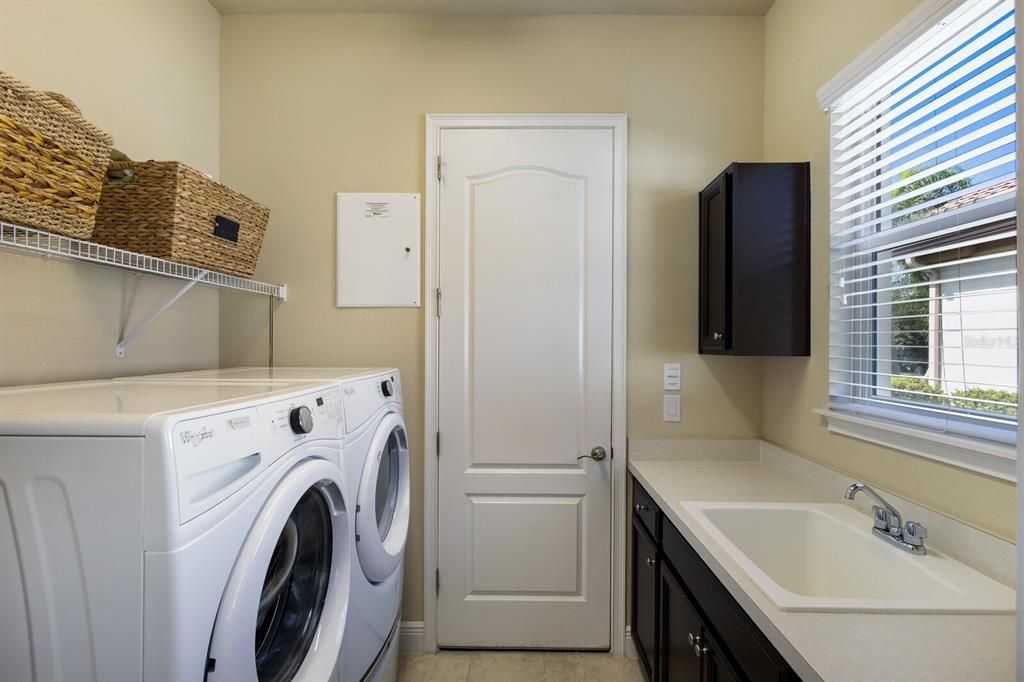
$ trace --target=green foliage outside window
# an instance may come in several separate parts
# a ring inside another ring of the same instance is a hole
[[[903,287],[892,292],[892,346],[893,374],[923,376],[929,372],[929,281],[933,273],[898,261],[893,264],[892,287]],[[927,169],[911,168],[900,174],[901,183],[915,176],[921,176],[893,190],[893,198],[899,198],[927,186],[933,186],[929,190],[894,204],[892,210],[897,214],[917,206],[961,191],[971,186],[971,178],[964,178],[941,184],[942,180],[964,172],[963,167],[953,166],[926,175]],[[893,226],[903,225],[930,216],[936,209],[936,204],[930,204],[921,209],[893,218]],[[903,269],[915,269],[911,272],[899,272]],[[911,395],[916,400],[925,396]]]
[[[891,377],[892,397],[934,404],[947,405],[954,408],[974,410],[1006,415],[1017,416],[1017,411],[1018,392],[998,389],[974,388],[954,391],[947,396],[939,385],[922,378],[910,376]],[[976,402],[964,399],[987,400],[1013,404],[1003,405]]]
[[[938,382],[933,383],[924,377],[929,368],[929,281],[932,274],[927,270],[917,270],[915,266],[898,262],[893,267],[892,287],[906,287],[892,291],[892,348],[893,373],[903,375],[890,378],[891,397],[964,409],[1016,416],[1018,395],[1016,391],[982,388],[959,389],[947,394]],[[921,178],[910,182],[892,191],[894,199],[933,184],[933,189],[893,204],[893,213],[900,213],[915,206],[968,189],[972,184],[968,177],[939,185],[943,180],[962,173],[963,167],[955,166],[925,175],[926,169],[912,168],[900,175],[901,182],[920,174]],[[932,215],[936,210],[936,204],[929,205],[892,219],[893,226],[901,226]],[[979,402],[970,399],[1010,403],[1005,405]],[[898,272],[914,268],[914,272]]]
[[[972,183],[971,178],[962,178],[908,198],[893,205],[892,209],[894,213],[899,213],[916,205],[923,204],[947,195],[953,194],[969,188]],[[964,170],[961,166],[957,165],[927,175],[919,179],[900,186],[892,192],[894,198],[909,194],[928,186],[937,184],[943,180],[961,174]],[[893,219],[893,224],[897,226],[916,221],[934,213],[943,204],[939,203],[926,206],[916,211],[912,211],[906,215],[898,216]],[[900,183],[924,172],[928,169],[912,168],[900,174]]]
[[[927,284],[931,275],[926,269],[900,274],[893,273],[892,286],[906,287],[892,291],[893,339],[893,360],[895,364],[895,373],[922,376],[927,372],[929,364],[929,288]],[[924,176],[925,169],[913,168],[903,172],[900,177],[901,182],[918,175],[923,176],[892,191],[894,199],[909,194],[928,186],[935,186],[927,191],[908,198],[893,205],[892,210],[897,214],[916,206],[969,188],[972,182],[967,178],[940,185],[941,181],[963,172],[962,166],[954,166]],[[934,203],[923,208],[894,218],[893,225],[898,226],[910,223],[932,214],[937,207]],[[897,262],[893,271],[907,267]]]

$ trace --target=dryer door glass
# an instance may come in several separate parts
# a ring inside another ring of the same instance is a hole
[[[398,433],[400,426],[396,426],[389,435],[386,442],[381,456],[376,483],[375,508],[378,531],[381,540],[386,539],[391,528],[395,513],[399,493],[400,473],[400,460],[401,448]]]
[[[319,487],[312,487],[303,495],[293,509],[277,541],[264,581],[257,613],[255,641],[257,675],[260,682],[291,680],[302,664],[316,634],[328,590],[332,555],[332,516],[328,503]]]
[[[378,424],[367,450],[357,499],[358,507],[356,518],[357,551],[364,574],[372,582],[380,582],[394,574],[401,564],[409,527],[410,483],[408,441],[404,422],[400,414],[391,412],[385,415]]]

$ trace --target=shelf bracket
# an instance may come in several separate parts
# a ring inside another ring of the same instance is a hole
[[[115,353],[118,358],[124,357],[126,345],[143,331],[172,306],[196,285],[202,283],[211,272],[207,270],[202,270],[192,278],[173,296],[166,302],[156,310],[146,319],[123,335],[116,345],[115,349]]]

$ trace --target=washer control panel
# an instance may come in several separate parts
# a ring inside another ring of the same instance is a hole
[[[337,419],[339,422],[339,431],[342,430],[343,412],[343,402],[340,388],[334,387],[316,396],[314,400],[314,404],[311,409],[317,422],[329,421]]]
[[[174,425],[171,432],[178,485],[180,523],[184,523],[227,497],[302,441],[310,438],[335,439],[340,438],[343,403],[339,388],[332,387],[291,398],[185,420]]]
[[[327,437],[337,437],[342,417],[342,400],[340,391],[336,386],[323,391],[291,401],[267,405],[271,434],[275,436],[287,435],[299,440],[321,427],[330,425],[330,433]]]

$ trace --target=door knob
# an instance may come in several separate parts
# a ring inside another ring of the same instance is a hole
[[[576,458],[577,460],[589,457],[590,458],[596,461],[601,461],[605,459],[607,455],[606,450],[601,446],[595,446],[588,455],[582,455]]]

